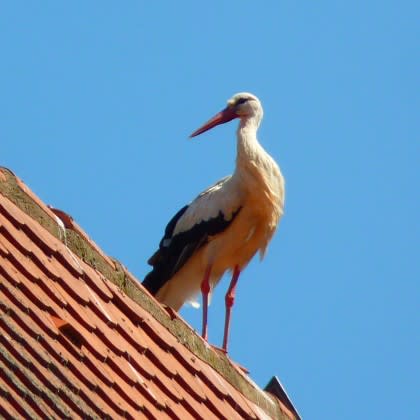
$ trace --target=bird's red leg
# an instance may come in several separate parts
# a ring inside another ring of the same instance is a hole
[[[234,304],[235,296],[235,292],[240,273],[240,270],[238,266],[235,266],[230,284],[227,292],[225,296],[226,311],[225,320],[225,324],[223,344],[223,350],[227,352],[227,347],[229,334],[231,314],[231,311]]]
[[[206,269],[203,279],[201,283],[201,289],[203,304],[203,316],[202,335],[203,339],[207,341],[208,337],[207,330],[208,308],[208,298],[210,290],[210,285],[209,280],[211,272],[211,265],[209,264]]]

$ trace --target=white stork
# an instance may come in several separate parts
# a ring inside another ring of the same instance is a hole
[[[161,302],[178,311],[184,303],[192,298],[201,290],[203,301],[203,323],[202,336],[207,341],[207,314],[210,291],[219,281],[226,271],[232,271],[232,279],[225,297],[226,311],[223,350],[227,350],[231,310],[234,303],[235,290],[240,273],[259,250],[262,258],[283,213],[284,197],[284,179],[277,164],[258,142],[256,134],[263,116],[263,111],[259,98],[249,93],[238,93],[229,100],[226,108],[189,136],[194,137],[216,126],[238,118],[240,119],[237,135],[237,150],[236,167],[233,175],[225,177],[204,191],[193,201],[181,209],[168,224],[158,249],[148,262],[153,268],[143,281],[143,285]]]

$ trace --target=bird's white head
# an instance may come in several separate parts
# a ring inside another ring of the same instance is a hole
[[[227,107],[217,114],[202,126],[191,134],[190,137],[194,137],[216,126],[230,121],[236,118],[240,118],[242,120],[249,120],[251,119],[255,121],[255,125],[258,126],[263,116],[263,111],[262,106],[259,100],[255,95],[245,92],[235,94],[235,95],[227,101]]]

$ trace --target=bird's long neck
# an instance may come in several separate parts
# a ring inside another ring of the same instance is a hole
[[[257,139],[257,132],[260,120],[256,118],[246,118],[241,120],[237,130],[237,156],[236,160],[237,170],[245,166],[252,161],[255,161],[261,153],[264,153],[263,149]]]
[[[282,177],[278,166],[257,140],[257,131],[261,118],[256,117],[241,120],[237,132],[237,149],[236,168],[234,174],[235,179],[248,191],[252,193],[266,191],[268,196],[272,197],[274,201],[283,201],[282,197],[284,188]]]
[[[236,168],[232,177],[239,187],[239,191],[243,193],[246,198],[259,204],[252,208],[258,213],[263,214],[268,217],[264,222],[269,232],[267,237],[271,237],[277,225],[279,218],[283,211],[284,197],[284,181],[279,168],[276,163],[260,144],[257,138],[257,131],[261,118],[256,117],[241,120],[237,132],[237,149]]]

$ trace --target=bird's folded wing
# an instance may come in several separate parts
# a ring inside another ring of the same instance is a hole
[[[224,199],[221,188],[231,177],[226,177],[202,193],[189,205],[182,208],[171,220],[166,227],[164,236],[160,242],[159,248],[148,261],[154,268],[144,279],[143,284],[153,295],[170,279],[175,275],[196,251],[208,242],[209,238],[222,232],[230,225],[240,210],[239,206],[234,207],[231,199],[229,206],[224,205]],[[213,203],[212,209],[208,207],[210,203]],[[213,206],[217,202],[219,206]]]

